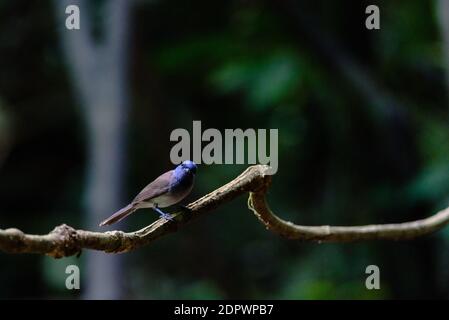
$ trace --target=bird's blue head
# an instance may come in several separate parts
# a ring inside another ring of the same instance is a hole
[[[189,172],[193,174],[196,174],[197,168],[197,166],[193,161],[187,160],[183,162],[177,167],[181,167],[185,172]]]

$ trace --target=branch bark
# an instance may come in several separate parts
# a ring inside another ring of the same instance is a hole
[[[282,219],[273,213],[266,202],[266,195],[271,183],[271,176],[267,174],[269,166],[257,165],[250,167],[236,178],[227,184],[195,201],[187,206],[185,211],[174,214],[174,222],[161,219],[138,231],[127,233],[120,231],[109,231],[102,233],[75,229],[64,224],[57,227],[47,235],[28,235],[17,229],[13,228],[4,230],[0,229],[0,250],[10,253],[34,253],[43,254],[56,258],[78,254],[83,249],[89,249],[102,251],[110,253],[121,253],[130,251],[149,244],[161,237],[173,232],[195,219],[244,194],[249,193],[248,205],[250,209],[265,226],[269,230],[289,239],[323,242],[352,242],[366,240],[406,240],[429,234],[442,228],[449,223],[449,207],[425,219],[402,223],[358,226],[301,226]]]

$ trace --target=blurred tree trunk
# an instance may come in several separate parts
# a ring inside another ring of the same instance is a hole
[[[125,137],[128,100],[127,71],[128,35],[130,0],[107,0],[99,7],[101,26],[100,37],[93,37],[92,27],[97,17],[93,15],[93,5],[100,4],[81,0],[55,0],[61,40],[77,97],[82,108],[86,123],[88,144],[88,171],[86,184],[87,228],[91,230],[97,229],[99,222],[119,208],[123,182],[123,172],[125,157]],[[91,299],[116,299],[121,297],[123,273],[120,256],[86,251],[87,259],[87,267],[84,278],[84,297]],[[68,30],[65,26],[65,20],[68,16],[65,12],[66,6],[75,4],[80,8],[80,30]]]

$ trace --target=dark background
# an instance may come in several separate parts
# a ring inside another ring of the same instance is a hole
[[[279,128],[279,168],[268,197],[272,209],[283,218],[302,224],[326,224],[349,225],[398,222],[423,218],[449,205],[449,138],[447,89],[443,39],[437,1],[375,1],[381,12],[381,30],[368,31],[365,27],[367,1],[169,1],[136,1],[130,13],[126,83],[129,89],[123,147],[122,206],[158,174],[174,167],[170,162],[170,132],[179,127],[191,131],[193,120],[201,120],[204,128]],[[120,263],[120,275],[110,280],[121,284],[114,297],[147,299],[248,298],[296,299],[449,298],[449,229],[409,242],[367,242],[355,244],[315,244],[285,240],[267,231],[248,210],[244,196],[176,232],[132,253],[109,257],[110,264]],[[0,1],[0,228],[16,227],[28,233],[46,233],[62,222],[77,228],[86,228],[86,192],[90,136],[82,100],[73,84],[61,40],[54,1]],[[0,298],[83,298],[88,279],[84,267],[88,255],[58,260],[38,255],[12,255],[0,253]],[[247,165],[200,165],[191,201],[236,177]],[[81,266],[81,292],[65,289],[65,267],[71,263]],[[158,215],[143,211],[130,217],[122,228],[130,232],[151,223]],[[365,268],[372,263],[381,268],[381,290],[365,289]],[[93,28],[102,21],[102,9],[106,1],[91,1]]]

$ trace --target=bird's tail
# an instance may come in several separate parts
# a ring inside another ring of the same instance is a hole
[[[132,204],[130,204],[116,212],[111,216],[102,222],[101,222],[99,226],[109,225],[117,222],[123,219],[132,213],[136,210]]]

